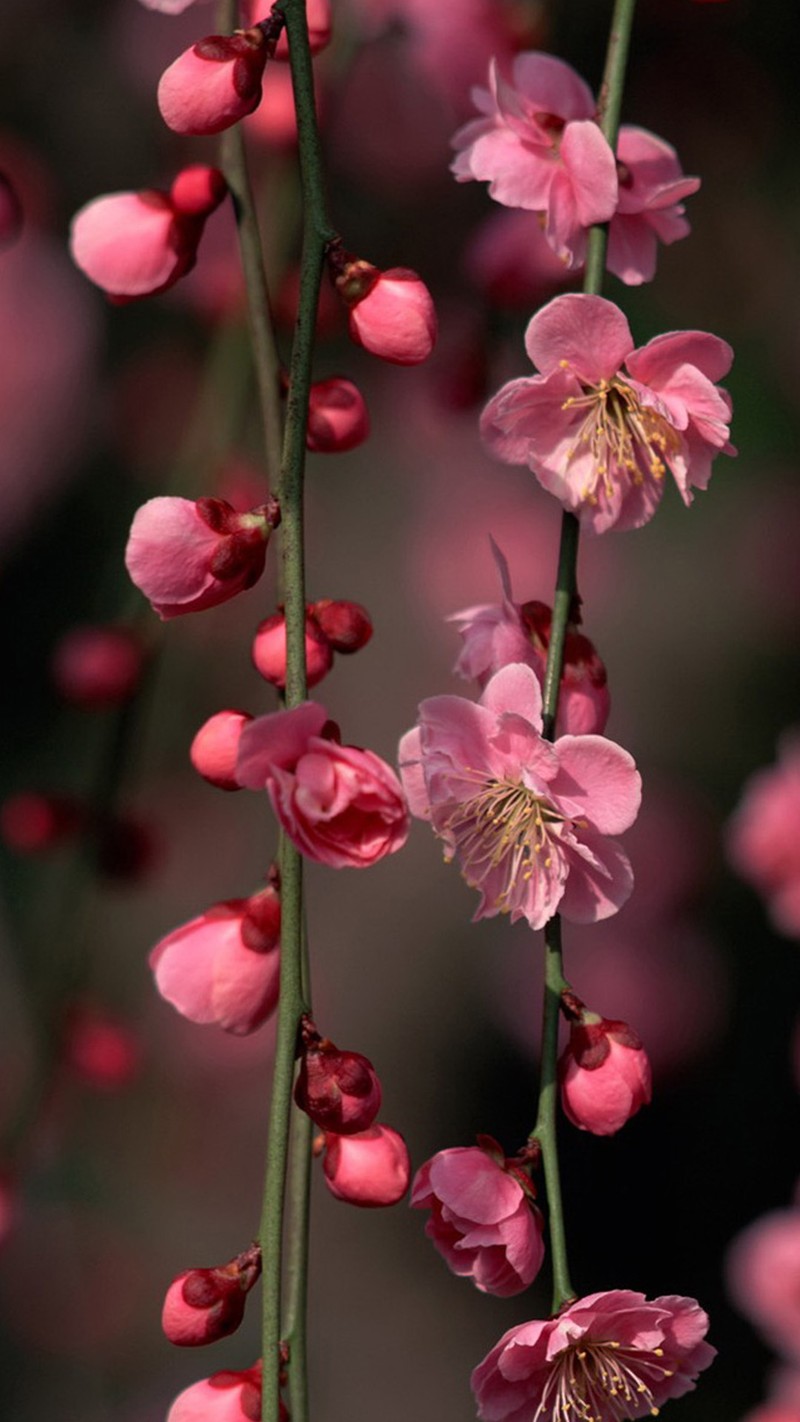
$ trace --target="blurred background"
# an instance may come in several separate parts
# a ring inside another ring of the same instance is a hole
[[[180,1269],[222,1262],[246,1247],[258,1226],[273,1026],[243,1040],[187,1023],[155,994],[146,954],[160,937],[215,902],[255,892],[275,853],[275,828],[263,797],[214,791],[191,770],[186,749],[199,724],[221,707],[269,711],[276,701],[249,661],[254,627],[276,609],[273,572],[233,604],[162,626],[127,580],[121,556],[134,509],[155,494],[216,494],[250,508],[265,489],[231,218],[227,208],[210,220],[195,272],[162,297],[114,308],[70,265],[69,217],[100,192],[166,186],[184,163],[215,160],[214,140],[179,140],[162,125],[153,94],[163,67],[215,24],[210,4],[172,17],[120,0],[7,0],[0,16],[0,163],[25,211],[21,240],[0,253],[0,561],[3,651],[0,969],[0,1362],[14,1422],[57,1414],[62,1422],[159,1422],[177,1391],[214,1369],[248,1367],[258,1352],[257,1305],[236,1336],[193,1356],[169,1346],[159,1328],[162,1292]],[[725,826],[751,773],[775,761],[777,738],[799,720],[800,494],[798,459],[798,10],[777,0],[640,0],[623,118],[665,136],[704,185],[687,204],[692,237],[662,251],[653,285],[606,290],[626,308],[637,345],[663,330],[699,327],[732,343],[735,460],[723,459],[689,512],[671,487],[648,528],[582,543],[583,625],[607,664],[613,705],[607,733],[634,753],[645,779],[644,811],[626,841],[638,880],[633,900],[608,925],[565,932],[566,970],[581,998],[638,1029],[654,1061],[655,1101],[611,1141],[562,1130],[571,1273],[581,1293],[617,1287],[697,1296],[710,1313],[719,1360],[680,1409],[685,1422],[741,1418],[765,1396],[772,1355],[727,1298],[723,1265],[728,1242],[756,1216],[789,1205],[800,1170],[797,944],[772,928],[766,906],[725,865]],[[529,373],[521,336],[535,307],[555,292],[552,270],[486,236],[495,208],[481,185],[452,181],[449,142],[492,55],[537,46],[563,56],[597,88],[611,6],[591,0],[333,0],[335,44],[316,60],[332,215],[349,249],[380,265],[415,267],[434,292],[442,327],[436,356],[419,370],[383,366],[347,341],[344,319],[326,292],[315,374],[352,377],[368,398],[373,434],[353,454],[309,456],[308,596],[353,599],[370,609],[376,636],[316,691],[349,740],[391,759],[423,696],[468,689],[452,675],[460,640],[447,615],[500,594],[488,535],[506,552],[517,601],[552,598],[560,512],[527,471],[491,462],[476,434],[479,409],[502,380]],[[541,960],[537,935],[499,919],[473,926],[474,897],[419,823],[405,850],[362,876],[309,866],[309,919],[317,1024],[339,1044],[368,1054],[384,1081],[383,1118],[406,1135],[414,1163],[488,1131],[514,1152],[534,1121]],[[448,1272],[410,1210],[357,1211],[333,1200],[315,1178],[311,1320],[314,1415],[336,1422],[380,1411],[385,1422],[420,1414],[454,1422],[474,1416],[468,1374],[507,1327],[548,1310],[547,1280],[517,1300],[490,1300]],[[262,108],[246,123],[284,356],[288,356],[299,204],[286,68],[269,67]],[[131,625],[147,647],[147,677],[123,708],[88,709],[65,700],[53,659],[66,632],[83,623]]]

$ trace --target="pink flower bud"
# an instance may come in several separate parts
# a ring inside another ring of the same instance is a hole
[[[455,1274],[470,1277],[480,1291],[507,1298],[526,1289],[539,1272],[544,1256],[542,1216],[532,1200],[532,1187],[524,1175],[509,1168],[498,1149],[498,1156],[478,1147],[442,1150],[420,1168],[412,1185],[411,1206],[432,1210],[424,1231]]]
[[[351,654],[364,647],[373,635],[373,627],[369,614],[363,606],[353,602],[322,599],[312,605],[310,610],[317,624],[335,651],[344,654]]]
[[[227,191],[227,185],[215,169],[189,169],[191,177],[173,187],[182,202],[184,188],[190,189],[196,201],[198,189],[205,188],[206,202],[201,211],[187,211],[176,202],[174,196],[158,190],[116,193],[102,196],[85,205],[74,217],[71,228],[70,247],[73,259],[86,276],[116,300],[127,301],[158,293],[172,286],[194,266],[205,220]]]
[[[258,627],[251,649],[253,664],[264,679],[281,689],[285,686],[286,668],[286,628],[284,612],[279,611],[263,621]],[[305,625],[305,651],[307,683],[311,688],[322,680],[333,664],[333,649],[314,618],[307,614]]]
[[[308,1114],[314,1123],[325,1131],[347,1136],[366,1131],[373,1123],[380,1108],[382,1094],[379,1080],[371,1062],[360,1053],[338,1050],[330,1040],[321,1038],[309,1019],[305,1019],[303,1025],[304,1048],[294,1094],[297,1105]]]
[[[405,365],[419,364],[430,355],[437,337],[437,319],[430,292],[416,272],[403,268],[394,268],[382,273],[373,268],[374,276],[367,290],[353,301],[345,296],[351,306],[349,317],[349,330],[351,338],[375,355],[390,362]]]
[[[259,1028],[276,1007],[279,989],[280,900],[276,887],[271,884],[264,890],[248,899],[220,902],[164,937],[152,951],[149,960],[159,993],[182,1015],[195,1023],[215,1023],[234,1035],[246,1035]]]
[[[369,435],[370,426],[368,412],[362,395],[352,381],[339,377],[327,379],[311,386],[306,444],[309,450],[322,453],[345,452],[363,443]]]
[[[190,748],[190,760],[196,771],[212,784],[223,790],[234,791],[241,788],[235,778],[240,736],[243,729],[253,718],[249,714],[235,710],[222,710],[208,719],[195,735]]]
[[[579,1020],[571,1023],[569,1042],[558,1063],[562,1106],[569,1120],[580,1129],[599,1135],[613,1135],[644,1105],[651,1101],[651,1072],[649,1060],[636,1033],[624,1022],[604,1019],[582,1009]]]
[[[237,1371],[220,1371],[188,1387],[174,1401],[165,1422],[260,1422],[262,1414],[262,1364],[260,1359],[251,1369]],[[281,1422],[288,1422],[289,1415],[281,1398],[279,1414]]]
[[[268,538],[279,517],[275,501],[245,514],[237,513],[227,502],[215,499],[190,500],[165,496],[150,499],[135,514],[124,558],[131,580],[142,591],[162,620],[219,605],[252,586],[263,573]]]
[[[0,837],[8,849],[21,854],[46,852],[73,836],[83,824],[85,817],[77,803],[67,798],[23,791],[10,796],[0,806]]]
[[[184,217],[207,218],[222,202],[228,191],[227,183],[223,175],[218,169],[202,164],[194,164],[182,169],[172,183],[169,196],[175,211]]]
[[[363,1207],[380,1207],[396,1204],[407,1192],[410,1175],[410,1163],[407,1148],[401,1135],[385,1125],[374,1124],[369,1129],[353,1135],[325,1134],[324,1176],[329,1189],[338,1199]]]
[[[12,246],[19,238],[23,224],[23,209],[16,190],[5,173],[0,172],[0,249]]]
[[[180,1346],[195,1346],[213,1342],[234,1332],[242,1321],[247,1294],[261,1274],[261,1253],[257,1244],[223,1266],[184,1271],[171,1284],[166,1294],[162,1314],[162,1328],[169,1341]]]
[[[138,1038],[131,1027],[106,1015],[92,1007],[77,1007],[69,1015],[64,1041],[64,1056],[66,1064],[88,1086],[103,1091],[116,1091],[126,1086],[136,1077],[141,1061],[141,1051]]]
[[[178,57],[163,74],[158,86],[158,106],[167,125],[175,132],[189,135],[210,135],[226,129],[253,111],[261,99],[261,85],[268,49],[262,30],[257,27],[247,31],[238,31],[231,36],[211,35],[201,40]]]
[[[52,678],[59,693],[67,702],[89,709],[100,709],[122,704],[134,694],[140,682],[145,660],[145,654],[142,641],[132,628],[120,627],[85,626],[72,628],[59,642],[52,659]]]
[[[330,0],[307,0],[306,11],[311,55],[317,54],[330,43],[332,24]],[[275,53],[275,59],[283,61],[289,61],[289,48],[288,37],[285,30],[279,39]]]

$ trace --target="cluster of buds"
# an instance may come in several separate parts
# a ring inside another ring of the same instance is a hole
[[[312,687],[319,683],[333,666],[334,653],[350,655],[364,647],[373,635],[372,622],[366,609],[356,602],[325,599],[307,605],[305,624],[305,652],[307,685]],[[259,625],[252,646],[252,657],[254,665],[264,679],[281,689],[286,684],[286,620],[282,608]]]

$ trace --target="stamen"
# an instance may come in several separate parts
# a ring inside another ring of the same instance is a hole
[[[618,377],[611,381],[601,380],[595,387],[585,387],[583,395],[567,397],[562,403],[562,410],[584,410],[585,414],[565,456],[568,465],[579,451],[589,450],[593,458],[593,467],[581,492],[582,500],[595,507],[601,494],[611,501],[625,481],[640,488],[648,478],[658,483],[663,480],[667,469],[667,457],[681,449],[681,436],[658,411],[641,404],[633,389]]]

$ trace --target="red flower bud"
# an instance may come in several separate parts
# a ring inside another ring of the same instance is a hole
[[[373,628],[369,615],[364,607],[354,602],[322,599],[311,605],[310,612],[334,650],[342,654],[349,654],[360,650],[372,638]]]
[[[322,1039],[307,1019],[303,1026],[304,1050],[294,1093],[296,1103],[321,1129],[343,1135],[350,1135],[367,1130],[373,1123],[380,1108],[382,1094],[379,1080],[371,1062],[360,1053],[340,1050],[328,1039]]]
[[[196,1346],[215,1341],[234,1332],[242,1321],[247,1294],[261,1274],[261,1256],[259,1246],[254,1246],[224,1266],[188,1270],[178,1276],[171,1284],[166,1294],[162,1314],[162,1327],[168,1339],[178,1346]]]
[[[265,680],[280,688],[285,687],[286,669],[286,625],[284,611],[279,611],[263,621],[258,627],[252,646],[252,658],[254,665]],[[320,629],[315,618],[307,613],[305,627],[305,649],[307,684],[312,687],[321,681],[330,669],[333,662],[333,652],[330,642]]]
[[[394,363],[406,365],[421,363],[430,355],[437,337],[437,318],[430,293],[418,274],[406,268],[393,268],[383,272],[362,259],[354,258],[334,244],[328,252],[329,265],[338,294],[349,308],[349,329],[351,338],[379,357]]]
[[[353,382],[339,377],[315,383],[311,388],[306,441],[308,449],[314,452],[345,452],[362,444],[369,434],[369,417],[363,397]]]
[[[236,778],[236,764],[240,737],[243,728],[253,719],[250,714],[234,710],[223,710],[210,717],[195,735],[190,748],[191,763],[200,775],[212,784],[224,790],[231,791],[241,788]]]
[[[652,1093],[650,1063],[638,1035],[624,1022],[604,1019],[581,1008],[579,1019],[571,1024],[569,1042],[558,1063],[562,1106],[570,1121],[580,1129],[599,1135],[615,1134],[643,1105],[650,1103]]]
[[[410,1175],[410,1163],[407,1148],[401,1135],[385,1125],[374,1124],[367,1130],[354,1135],[325,1134],[324,1176],[329,1189],[338,1199],[363,1207],[381,1207],[396,1204],[407,1192]]]

